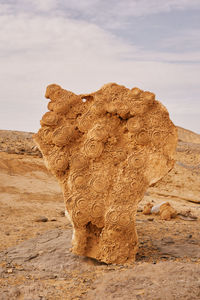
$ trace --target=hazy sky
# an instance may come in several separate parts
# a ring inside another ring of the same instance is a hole
[[[51,83],[56,83],[67,89],[77,93],[88,93],[100,88],[104,83],[115,82],[131,88],[135,86],[156,93],[156,98],[166,106],[170,113],[171,118],[175,124],[200,133],[200,0],[78,0],[0,0],[0,82],[1,90],[0,129],[7,129],[29,131],[37,131],[39,127],[39,121],[46,110],[47,101],[44,96],[46,86]]]

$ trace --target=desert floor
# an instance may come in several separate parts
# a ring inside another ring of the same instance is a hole
[[[0,299],[4,300],[21,299],[27,300],[52,299],[135,299],[158,299],[162,300],[181,299],[200,299],[200,135],[178,127],[179,138],[174,169],[153,187],[149,188],[144,198],[139,205],[136,220],[139,242],[138,253],[134,265],[107,265],[88,258],[75,256],[70,252],[72,231],[71,225],[64,215],[64,207],[63,198],[59,187],[53,176],[47,171],[40,153],[34,146],[31,133],[27,133],[8,131],[0,131],[0,214],[1,218],[0,253]],[[160,220],[159,215],[144,215],[142,211],[146,203],[151,202],[155,205],[167,200],[176,210],[179,214],[176,218],[169,221]]]

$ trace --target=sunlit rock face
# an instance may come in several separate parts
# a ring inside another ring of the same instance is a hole
[[[45,96],[50,99],[48,106],[49,111],[42,116],[41,127],[35,136],[35,140],[43,154],[44,159],[48,168],[56,177],[62,188],[65,201],[67,214],[73,226],[74,232],[72,242],[73,246],[72,251],[77,254],[94,258],[107,263],[129,263],[134,261],[137,250],[137,235],[135,227],[135,217],[138,203],[143,197],[148,186],[158,181],[173,167],[177,136],[176,128],[169,118],[167,110],[155,97],[153,93],[143,91],[138,88],[129,89],[111,82],[96,92],[84,95],[77,95],[54,84],[47,87]]]

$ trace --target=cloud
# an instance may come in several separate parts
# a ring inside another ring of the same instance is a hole
[[[193,59],[195,60],[199,60],[199,53],[197,58],[196,55],[190,55],[192,54],[187,52],[192,50],[190,49],[200,49],[200,38],[199,40],[200,34],[200,28],[194,28],[189,30],[184,28],[185,29],[180,29],[178,30],[178,34],[173,33],[170,37],[165,38],[160,42],[160,46],[164,48],[166,49],[164,50],[171,49],[172,49],[177,52],[179,51],[181,54],[185,55],[185,53]]]
[[[106,1],[108,0],[85,0],[79,1],[69,0],[65,1],[59,0],[14,0],[7,0],[0,4],[1,8],[5,11],[10,13],[11,11],[16,13],[20,13],[25,11],[34,12],[48,12],[52,11],[57,12],[61,12],[67,15],[71,14],[71,17],[80,16],[91,17],[95,20],[101,20],[104,15],[106,19],[110,17],[112,18],[132,16],[145,16],[151,14],[156,14],[164,12],[169,12],[173,10],[182,10],[195,9],[200,8],[199,0],[168,0],[164,1],[156,0],[126,0],[122,1],[114,0]]]

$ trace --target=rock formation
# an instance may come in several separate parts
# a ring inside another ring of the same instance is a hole
[[[175,209],[167,202],[163,204],[160,207],[160,218],[163,220],[167,220],[168,222],[171,218],[175,218],[177,215],[177,213]]]
[[[155,97],[153,93],[143,91],[138,88],[129,89],[110,82],[95,93],[78,95],[66,90],[55,84],[48,85],[45,96],[50,99],[48,106],[49,111],[43,115],[41,122],[41,128],[35,136],[35,140],[43,154],[45,162],[50,171],[56,176],[62,188],[68,215],[74,229],[72,244],[73,253],[94,258],[107,263],[129,263],[134,261],[137,250],[137,235],[135,227],[135,217],[138,203],[143,197],[148,186],[158,181],[173,167],[174,162],[173,158],[177,141],[177,131],[170,119],[166,109]]]

